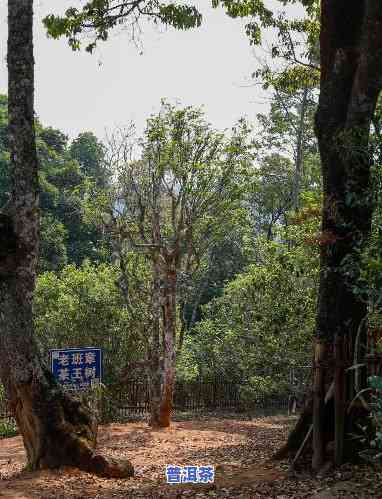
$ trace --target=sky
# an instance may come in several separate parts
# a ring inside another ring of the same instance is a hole
[[[232,20],[221,10],[211,9],[209,0],[197,0],[192,3],[199,6],[204,18],[203,27],[188,31],[161,28],[145,25],[141,36],[143,51],[132,43],[127,32],[113,33],[108,41],[100,44],[94,53],[74,52],[69,48],[65,39],[55,40],[47,39],[41,20],[48,13],[63,13],[66,8],[75,4],[79,0],[35,0],[35,50],[36,72],[35,109],[43,125],[57,127],[73,138],[82,131],[92,131],[100,138],[117,126],[124,126],[134,120],[139,132],[143,130],[145,121],[150,114],[159,110],[161,98],[166,98],[173,102],[178,101],[183,105],[203,105],[208,120],[218,129],[230,128],[240,117],[245,116],[250,120],[254,119],[257,112],[265,112],[269,101],[260,87],[251,84],[250,76],[257,66],[253,51],[246,37],[243,20]],[[7,0],[0,0],[0,93],[6,93],[7,84],[6,51],[7,29]]]

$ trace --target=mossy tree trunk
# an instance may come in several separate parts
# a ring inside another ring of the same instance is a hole
[[[33,46],[33,0],[8,0],[8,59],[9,139],[11,155],[12,189],[10,201],[0,216],[0,376],[24,442],[29,468],[34,469],[71,465],[106,476],[130,476],[133,472],[130,463],[118,464],[95,454],[96,434],[96,425],[88,408],[61,390],[42,360],[35,341],[32,309],[38,253],[39,231],[38,192],[38,171],[34,125],[34,69]]]

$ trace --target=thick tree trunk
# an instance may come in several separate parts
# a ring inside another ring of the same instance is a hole
[[[107,476],[130,476],[133,472],[131,464],[126,462],[122,467],[95,454],[96,425],[88,409],[62,391],[40,358],[34,335],[32,307],[38,249],[38,190],[37,159],[35,143],[33,99],[34,91],[34,68],[32,31],[33,19],[33,0],[9,0],[8,5],[9,36],[8,41],[9,101],[9,137],[13,181],[11,203],[7,212],[1,214],[0,253],[0,375],[24,442],[30,469],[59,466],[63,464],[72,465]]]
[[[317,322],[317,338],[331,345],[326,351],[326,377],[335,378],[335,461],[340,465],[344,457],[345,419],[345,404],[351,390],[349,385],[350,377],[345,378],[344,369],[349,366],[353,357],[353,349],[358,330],[367,313],[367,305],[355,291],[359,274],[360,252],[370,234],[372,210],[370,187],[370,170],[371,160],[369,148],[370,126],[379,92],[382,73],[382,35],[380,31],[382,8],[376,1],[364,2],[341,2],[335,8],[331,2],[324,1],[322,7],[321,56],[321,88],[318,112],[316,116],[316,129],[321,157],[324,192],[321,251],[321,273]],[[319,447],[314,447],[314,459],[318,461]],[[315,407],[322,403],[320,399],[315,400]],[[348,14],[352,24],[348,24]]]
[[[153,265],[154,287],[153,303],[154,313],[154,322],[159,326],[154,329],[151,341],[150,354],[150,368],[149,381],[151,416],[150,419],[150,426],[158,428],[165,428],[170,426],[171,422],[172,403],[175,380],[175,370],[176,348],[175,338],[176,326],[176,296],[177,276],[176,269],[170,264],[163,267],[156,261]],[[162,350],[163,358],[162,363],[160,357],[160,336],[162,336]],[[161,314],[162,320],[159,319]]]
[[[382,84],[382,3],[378,0],[340,0],[336,2],[321,0],[321,80],[319,105],[316,117],[316,130],[321,158],[324,196],[322,222],[320,280],[316,332],[316,349],[313,408],[313,467],[317,469],[323,463],[325,446],[333,436],[331,432],[335,429],[335,459],[338,464],[349,457],[346,434],[350,421],[345,420],[345,407],[354,388],[351,384],[355,378],[344,374],[346,368],[354,357],[354,347],[357,334],[367,315],[367,305],[355,291],[359,273],[360,253],[370,233],[372,210],[372,199],[370,191],[370,173],[371,157],[369,147],[370,126]],[[324,406],[324,388],[335,379],[335,418]],[[363,327],[361,344],[366,344]],[[329,419],[329,431],[322,431]],[[325,345],[323,352],[320,345]]]
[[[298,451],[308,432],[312,423],[312,399],[309,399],[295,426],[289,435],[286,444],[274,454],[273,458],[277,460],[286,458],[294,454]]]

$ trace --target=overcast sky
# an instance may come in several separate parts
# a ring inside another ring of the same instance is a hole
[[[204,105],[208,118],[216,128],[231,127],[237,119],[245,114],[251,121],[257,112],[266,110],[265,94],[257,87],[249,85],[249,77],[257,64],[245,33],[243,21],[229,19],[223,11],[210,8],[210,0],[200,0],[192,3],[203,6],[204,23],[201,28],[189,31],[167,30],[146,26],[142,35],[143,53],[129,41],[129,33],[116,33],[93,54],[72,52],[64,39],[58,41],[47,39],[41,21],[46,14],[52,12],[62,12],[78,0],[35,0],[36,112],[44,125],[59,128],[72,137],[82,131],[90,130],[103,138],[105,129],[125,125],[132,119],[140,131],[150,113],[157,111],[162,97],[188,105]],[[0,0],[0,92],[5,93],[7,88],[6,53],[7,27],[6,22],[7,1]]]

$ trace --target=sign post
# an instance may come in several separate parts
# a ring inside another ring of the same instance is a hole
[[[57,381],[64,387],[68,389],[81,391],[91,387],[100,385],[102,377],[102,352],[100,348],[85,347],[81,348],[55,349],[50,351],[51,370]]]

